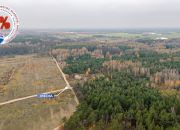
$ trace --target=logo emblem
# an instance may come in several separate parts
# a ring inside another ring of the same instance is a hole
[[[19,25],[19,20],[16,14],[13,10],[8,7],[0,5],[0,45],[3,44],[8,43],[13,40],[16,36],[18,31]]]

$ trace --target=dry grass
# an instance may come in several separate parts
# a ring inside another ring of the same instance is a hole
[[[6,58],[0,59],[0,77],[4,80],[0,80],[0,92],[1,90],[0,101],[4,101],[21,97],[49,91],[61,89],[65,87],[65,83],[61,76],[61,75],[55,64],[51,58],[52,57],[40,57],[40,58],[33,56],[23,56],[25,57]]]
[[[8,100],[39,93],[54,90],[61,89],[65,87],[65,83],[61,76],[61,75],[55,64],[51,58],[52,57],[38,57],[31,55],[26,56],[17,56],[13,58],[0,58],[0,101],[1,102]],[[2,106],[0,106],[0,130],[51,130],[61,124],[64,117],[69,117],[75,110],[77,105],[74,99],[74,97],[70,90],[68,90],[58,97],[51,99],[42,99],[34,98],[25,100]]]
[[[38,99],[36,98],[30,99],[15,103],[6,105],[7,106],[0,107],[0,130],[51,130],[64,122],[61,120],[65,117],[69,118],[73,113],[75,110],[76,104],[74,98],[72,98],[72,94],[70,92],[66,91],[64,94],[64,96],[60,96],[57,98],[49,100],[47,99]]]

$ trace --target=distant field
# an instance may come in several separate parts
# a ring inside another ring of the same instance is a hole
[[[49,91],[61,89],[65,87],[65,83],[59,71],[56,66],[56,65],[51,58],[52,57],[38,57],[31,55],[27,55],[29,56],[18,56],[10,58],[0,58],[0,102],[21,97]]]

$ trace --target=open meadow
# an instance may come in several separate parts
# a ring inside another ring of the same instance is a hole
[[[66,86],[65,82],[54,61],[53,61],[51,57],[45,56],[29,55],[24,56],[2,57],[0,59],[0,103],[18,98],[34,95],[45,92],[57,90],[62,89]],[[27,99],[9,104],[6,104],[0,107],[0,130],[48,130],[53,129],[61,124],[62,124],[64,117],[69,117],[75,110],[77,104],[74,99],[74,96],[70,90],[68,90],[58,96],[52,99],[42,99],[36,97],[29,99]]]
[[[13,99],[22,97],[36,94],[49,91],[57,90],[61,89],[65,87],[65,83],[56,65],[52,59],[51,57],[40,57],[33,55],[29,55],[27,56],[18,56],[11,58],[0,58],[0,102],[5,101]]]

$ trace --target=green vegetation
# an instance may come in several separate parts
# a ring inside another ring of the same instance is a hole
[[[171,54],[163,53],[159,53],[152,51],[142,50],[139,52],[139,56],[138,56],[134,54],[128,54],[128,53],[123,55],[119,57],[120,56],[113,55],[113,60],[128,61],[139,61],[141,62],[143,67],[151,68],[150,69],[152,75],[154,73],[160,71],[164,69],[176,69],[180,71],[180,61],[176,60],[178,61],[166,61],[169,57],[169,59],[173,59],[173,57],[180,57],[180,53],[179,52]],[[160,60],[165,60],[164,62],[160,62]]]
[[[12,41],[16,43],[23,42],[31,41],[31,43],[36,44],[34,43],[42,42],[42,41],[38,36],[34,35],[26,35],[22,36],[18,36]]]
[[[133,49],[131,47],[123,45],[117,47],[122,51],[125,51],[129,49]]]
[[[66,49],[79,49],[85,47],[90,51],[95,51],[93,50],[97,49],[97,47],[93,45],[81,44],[73,44],[75,45],[69,44],[64,44],[66,45],[63,44],[55,47],[53,48],[55,49],[61,48]]]
[[[132,54],[124,54],[126,55],[122,55],[121,57],[114,55],[113,55],[112,59],[115,60],[128,61],[129,60],[133,61],[137,61],[137,56],[136,56]]]
[[[180,33],[152,32],[135,30],[127,32],[101,32],[97,33],[89,32],[81,33],[75,32],[68,33],[48,32],[50,33],[36,31],[28,32],[23,32],[14,39],[11,44],[7,44],[0,46],[1,67],[0,80],[0,99],[2,102],[16,98],[58,89],[66,86],[64,80],[60,77],[59,72],[51,58],[47,58],[48,54],[54,56],[57,60],[63,66],[67,63],[62,72],[70,75],[70,83],[73,87],[80,101],[80,105],[76,109],[76,104],[71,91],[67,91],[54,99],[50,100],[35,99],[28,99],[25,101],[15,103],[0,107],[0,129],[4,130],[25,129],[32,129],[38,130],[43,129],[52,129],[62,123],[62,118],[65,123],[64,130],[180,130],[180,107],[179,92],[180,88],[179,84],[180,62]],[[77,81],[76,78],[71,78],[74,73],[81,73],[82,80],[74,88],[74,83]],[[105,63],[103,68],[103,62],[111,60],[111,56],[113,60],[119,60],[120,62],[113,61]],[[28,56],[20,56],[16,57],[15,55],[26,55],[33,54]],[[160,40],[162,37],[169,38],[166,40]],[[72,115],[75,109],[78,110]],[[85,82],[86,79],[90,79],[89,81]],[[100,57],[108,57],[106,58],[98,58]],[[156,88],[149,88],[151,86]],[[34,55],[36,52],[37,56]],[[91,73],[85,74],[87,72]]]
[[[101,67],[103,62],[108,59],[102,58],[96,59],[91,57],[89,54],[86,54],[81,56],[75,57],[69,57],[67,60],[68,66],[66,66],[63,70],[66,74],[81,73],[86,73],[84,72],[88,70],[88,68],[91,68],[89,69],[93,72],[92,73],[98,72],[99,71]]]
[[[156,73],[154,72],[160,71],[167,68],[170,69],[176,69],[180,71],[180,61],[168,61],[160,62],[160,60],[167,60],[168,58],[172,59],[170,58],[177,56],[178,52],[177,54],[170,55],[172,54],[163,53],[165,54],[160,54],[156,52],[145,51],[141,51],[140,54],[140,60],[142,63],[144,67],[149,67],[151,71],[151,73]]]
[[[78,84],[77,89],[79,90],[81,102],[77,110],[74,114],[69,120],[65,122],[65,130],[85,130],[89,128],[93,128],[93,130],[121,130],[125,129],[152,130],[179,130],[180,126],[180,101],[175,97],[168,97],[162,96],[158,90],[154,89],[148,87],[148,82],[145,78],[135,77],[131,74],[126,72],[119,72],[121,73],[113,72],[110,77],[109,75],[97,78],[96,80],[89,81],[82,85]]]
[[[13,55],[20,55],[29,54],[33,52],[37,52],[35,48],[36,47],[21,45],[11,45],[7,46],[4,46],[6,47],[0,46],[0,56]]]

